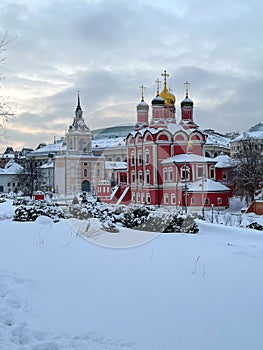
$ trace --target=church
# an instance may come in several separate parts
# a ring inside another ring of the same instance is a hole
[[[119,170],[118,183],[110,199],[112,203],[124,203],[145,204],[157,206],[169,206],[178,208],[183,207],[187,210],[189,207],[198,208],[210,207],[214,206],[219,209],[228,208],[231,190],[217,179],[217,160],[204,156],[203,147],[206,141],[206,136],[194,121],[194,103],[189,97],[189,82],[185,83],[186,88],[185,97],[181,102],[181,117],[177,120],[175,104],[177,99],[170,91],[168,85],[169,74],[165,71],[162,75],[163,79],[163,88],[160,93],[160,80],[156,79],[157,93],[151,102],[151,116],[149,112],[150,108],[144,99],[144,85],[140,86],[142,90],[141,100],[137,106],[137,119],[134,129],[126,138],[127,156],[127,170]],[[101,186],[97,194],[101,195]]]
[[[74,194],[82,192],[88,192],[95,193],[97,182],[104,178],[104,168],[105,158],[102,156],[94,156],[92,149],[92,133],[86,124],[83,117],[83,112],[80,103],[80,97],[78,92],[78,99],[74,117],[71,125],[69,125],[67,132],[65,136],[65,140],[55,158],[54,180],[55,186],[55,191],[58,195],[62,194],[66,196],[70,194]]]

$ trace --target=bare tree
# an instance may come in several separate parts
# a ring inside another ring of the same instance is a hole
[[[0,93],[0,138],[4,137],[6,122],[12,117],[14,117],[14,114],[12,110],[12,104],[7,101],[9,100]],[[8,32],[6,32],[0,40],[0,64],[3,64],[5,61],[4,53],[8,44],[9,43],[14,39],[8,39]],[[6,76],[0,72],[0,90],[3,89],[2,81],[5,80]]]
[[[28,160],[24,169],[19,172],[16,176],[19,185],[18,186],[18,190],[22,191],[25,195],[29,195],[31,198],[33,195],[34,191],[40,190],[43,180],[43,176],[41,168],[38,167],[32,159]]]
[[[253,201],[256,193],[262,187],[263,179],[263,152],[261,144],[259,143],[257,139],[248,136],[248,137],[242,140],[240,146],[239,150],[235,156],[234,163],[234,193],[242,198],[245,198],[247,204],[251,201]]]

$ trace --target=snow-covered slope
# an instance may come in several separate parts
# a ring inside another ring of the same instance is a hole
[[[41,350],[70,349],[87,350],[116,349],[157,350],[161,349],[200,350],[261,349],[263,345],[262,325],[263,321],[263,284],[262,280],[263,260],[263,236],[262,232],[199,222],[200,231],[197,235],[185,234],[162,234],[150,241],[133,248],[125,249],[111,249],[96,245],[96,235],[93,243],[78,236],[65,221],[54,224],[50,221],[40,219],[36,222],[22,223],[5,220],[0,221],[0,350]],[[0,205],[0,211],[10,208],[5,203]],[[125,234],[133,235],[134,231],[126,229]],[[103,232],[99,230],[95,233],[99,236]]]

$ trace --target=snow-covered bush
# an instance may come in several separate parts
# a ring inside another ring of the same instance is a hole
[[[44,203],[46,202],[34,201],[36,202],[32,205],[22,205],[17,207],[14,213],[13,218],[14,221],[34,221],[40,216],[47,216],[51,218],[54,222],[58,222],[60,218],[64,218],[63,211],[57,206],[52,204]]]
[[[250,223],[250,224],[246,226],[248,228],[257,230],[262,231],[263,231],[263,226],[260,224],[256,222],[254,222]]]
[[[194,233],[192,234],[199,232],[199,230],[198,226],[195,221],[193,217],[189,215],[188,215],[183,219],[182,224],[180,230],[180,232],[185,233]]]

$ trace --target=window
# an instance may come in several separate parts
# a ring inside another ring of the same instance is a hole
[[[116,162],[121,162],[121,158],[120,157],[116,157]]]
[[[139,171],[138,174],[138,184],[143,184],[143,180],[142,171]]]
[[[140,203],[140,193],[137,193],[137,203]]]
[[[208,205],[210,204],[210,202],[209,198],[206,198],[205,201],[206,202],[203,204]]]
[[[195,197],[191,197],[191,205],[194,205],[195,203]]]
[[[100,175],[100,170],[101,169],[97,168],[97,177],[101,176]]]
[[[87,162],[84,162],[84,166],[87,166],[88,165]]]
[[[138,151],[138,165],[142,165],[142,151]]]
[[[142,193],[141,196],[141,203],[145,203],[145,193]]]
[[[169,174],[169,181],[172,182],[173,180],[173,169],[171,166],[168,170]]]
[[[171,204],[176,204],[176,196],[173,194],[171,194]]]
[[[222,204],[222,199],[223,198],[219,197],[217,199],[217,204],[220,205]]]
[[[131,174],[131,181],[134,185],[136,179],[135,175],[135,171],[132,171]]]
[[[146,198],[147,205],[148,204],[152,203],[151,202],[151,198],[149,193],[147,193]]]
[[[134,151],[132,151],[131,154],[131,165],[134,166],[135,164],[135,160]]]
[[[88,175],[88,170],[86,169],[84,169],[84,177],[87,177]]]
[[[146,172],[146,184],[148,184],[149,186],[150,182],[150,172],[148,169]]]
[[[150,153],[148,149],[146,149],[145,154],[145,162],[146,164],[150,164]]]
[[[9,188],[11,185],[11,183],[9,181],[7,185],[8,185]]]
[[[203,176],[204,171],[202,170],[204,170],[203,167],[199,167],[201,166],[197,167],[197,178],[202,178]]]
[[[213,165],[211,168],[210,166],[210,178],[213,179],[215,178],[215,169]]]
[[[168,180],[167,168],[164,168],[163,171],[164,182],[167,182]]]
[[[135,202],[135,193],[133,191],[132,196],[132,202]]]
[[[189,179],[190,174],[190,170],[188,166],[183,166],[181,169],[181,179],[184,180],[188,181]]]
[[[169,197],[167,193],[164,195],[164,204],[167,205],[169,204]]]

